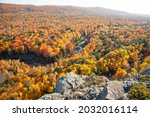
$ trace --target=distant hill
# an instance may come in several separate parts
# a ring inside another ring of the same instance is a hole
[[[76,15],[91,15],[108,16],[115,16],[119,17],[117,16],[124,17],[135,17],[139,16],[143,17],[150,18],[150,16],[140,15],[131,14],[126,12],[120,11],[109,9],[104,8],[100,7],[84,7],[68,6],[62,6],[48,5],[38,6],[32,5],[28,5],[10,4],[0,3],[0,13],[10,13],[14,12],[12,13],[21,12],[41,12],[55,14],[59,14]]]
[[[42,6],[26,5],[22,5],[12,4],[8,4],[0,3],[0,10],[1,14],[3,12],[18,12],[18,10],[19,8],[19,11],[34,12],[47,12],[54,13],[52,12],[59,14],[59,13],[78,14],[85,14],[106,15],[120,16],[127,15],[132,15],[130,14],[129,13],[115,10],[103,8],[101,7],[83,7],[67,6],[62,6],[46,5]]]

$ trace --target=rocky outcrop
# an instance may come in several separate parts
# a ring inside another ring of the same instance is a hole
[[[100,94],[102,91],[108,80],[107,78],[103,76],[92,75],[88,77],[87,76],[84,80],[83,78],[84,82],[84,83],[74,89],[70,92],[70,94],[65,96],[65,99],[70,99],[85,100],[96,100],[100,99]]]
[[[138,81],[134,79],[130,78],[128,79],[123,82],[124,86],[124,91],[127,92],[129,91],[131,87],[138,83]]]
[[[73,73],[69,73],[65,76],[60,78],[58,81],[54,90],[54,93],[45,95],[40,98],[40,100],[57,100],[61,99],[68,100],[112,100],[127,99],[125,90],[124,89],[125,85],[124,82],[118,81],[109,81],[107,77],[103,76],[94,75],[94,74],[90,76],[77,75]],[[127,85],[126,85],[127,87],[129,86]]]
[[[127,95],[131,87],[138,83],[140,83],[142,82],[138,80],[140,76],[138,75],[137,81],[136,78],[130,78],[125,81],[109,81],[107,77],[103,76],[94,75],[94,74],[89,76],[77,75],[73,73],[69,73],[65,76],[60,78],[58,81],[54,90],[54,93],[45,95],[40,98],[40,99],[49,100],[47,99],[53,100],[57,100],[61,99],[68,100],[127,100],[129,99]],[[148,68],[144,71],[140,73],[143,75],[149,75],[150,73],[150,68]],[[145,84],[148,86],[149,86],[149,84]]]
[[[99,99],[108,100],[117,100],[124,99],[125,93],[124,89],[124,85],[123,82],[119,81],[109,81],[107,84],[107,86],[106,84],[102,92],[101,93],[100,97],[102,97]]]
[[[55,91],[53,92],[59,93],[65,95],[69,95],[71,92],[82,84],[84,83],[84,76],[81,76],[81,77],[71,72],[72,73],[69,73],[65,76],[59,79],[56,85]]]
[[[99,95],[108,80],[106,77],[102,76],[92,75],[88,77],[86,76],[79,76],[73,73],[68,73],[66,76],[59,79],[56,85],[55,91],[53,92],[58,93],[59,93],[63,95],[64,95],[65,99],[91,99],[89,100],[94,99],[100,99]]]

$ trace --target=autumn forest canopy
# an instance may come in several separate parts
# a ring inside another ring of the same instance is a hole
[[[58,79],[70,72],[72,72],[81,75],[88,75],[94,74],[107,77],[111,80],[124,80],[131,76],[140,72],[150,65],[150,19],[147,17],[133,15],[128,13],[100,8],[88,8],[65,6],[44,6],[22,5],[0,4],[0,99],[37,99],[43,95],[43,94],[52,93]]]

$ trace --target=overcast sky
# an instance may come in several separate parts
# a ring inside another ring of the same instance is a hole
[[[143,14],[149,14],[150,16],[150,0],[0,0],[1,3],[11,3],[22,4],[26,4],[43,5],[71,5],[75,6],[92,7],[102,7],[118,10],[124,11],[132,13]]]

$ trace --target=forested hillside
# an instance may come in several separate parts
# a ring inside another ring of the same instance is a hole
[[[146,68],[150,65],[150,19],[140,16],[136,16],[123,12],[100,8],[88,8],[65,6],[42,6],[22,5],[0,4],[0,99],[37,99],[43,95],[48,93],[52,93],[58,79],[70,72],[81,75],[88,75],[95,74],[101,76],[106,76],[110,80],[124,80],[135,74],[137,74]],[[139,77],[143,80],[149,81],[149,76],[144,77]]]

